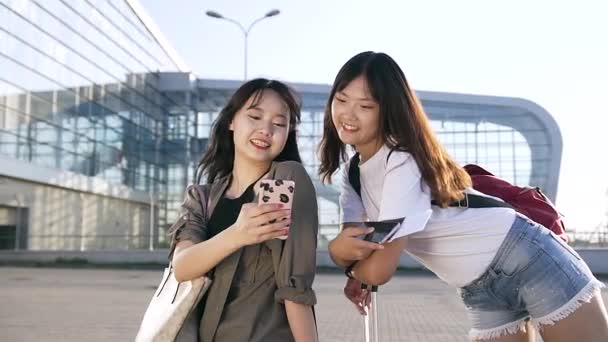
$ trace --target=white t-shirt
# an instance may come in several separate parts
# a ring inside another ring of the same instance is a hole
[[[348,163],[345,164],[340,202],[342,213],[341,222],[359,222],[369,220],[378,221],[406,217],[394,238],[407,236],[406,251],[444,281],[458,287],[465,286],[483,274],[491,262],[517,215],[513,209],[501,207],[493,208],[460,208],[454,207],[442,208],[431,205],[430,189],[424,181],[414,158],[407,152],[393,151],[387,161],[390,148],[384,145],[375,155],[360,165],[361,198],[355,191],[348,181]],[[469,187],[465,192],[481,195],[485,195]]]

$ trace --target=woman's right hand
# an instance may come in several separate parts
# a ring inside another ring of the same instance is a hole
[[[291,220],[291,210],[284,208],[282,204],[263,204],[247,203],[242,206],[236,222],[229,228],[238,247],[256,244],[275,238],[287,235],[289,231],[289,227]]]

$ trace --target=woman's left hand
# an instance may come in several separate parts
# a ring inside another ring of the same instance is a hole
[[[370,307],[371,298],[370,291],[361,288],[361,282],[355,279],[348,279],[344,288],[344,293],[347,298],[354,304],[361,315],[367,315],[367,310],[365,309]]]

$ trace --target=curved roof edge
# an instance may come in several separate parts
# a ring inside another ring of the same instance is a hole
[[[557,123],[551,114],[541,106],[533,101],[522,98],[497,96],[465,94],[443,92],[423,91],[418,91],[417,94],[422,101],[433,101],[446,103],[458,103],[476,105],[501,106],[513,108],[519,108],[535,117],[545,129],[549,138],[553,152],[549,166],[555,175],[559,175],[563,146],[563,142],[561,132]],[[549,177],[546,181],[544,190],[550,198],[554,200],[557,196],[558,182],[558,177]]]
[[[484,106],[496,108],[502,107],[506,110],[515,108],[520,110],[536,120],[544,130],[551,147],[551,154],[548,166],[551,170],[549,179],[544,179],[543,189],[550,199],[556,200],[557,189],[562,153],[563,144],[561,132],[557,123],[547,110],[535,102],[523,98],[498,96],[426,91],[416,91],[417,94],[425,107],[432,107],[431,101],[437,104],[455,104],[470,105],[474,107]],[[325,84],[287,82],[304,97],[308,95],[328,95],[331,89],[331,85]],[[220,79],[197,79],[197,87],[202,88],[207,88],[229,90],[235,90],[243,81]],[[516,130],[519,125],[513,125]],[[431,112],[428,117],[433,117]]]
[[[556,121],[547,110],[538,104],[530,100],[517,97],[509,97],[484,95],[466,94],[445,92],[423,91],[418,91],[417,94],[423,102],[425,100],[444,102],[451,102],[469,104],[479,104],[512,107],[517,107],[525,110],[537,117],[541,123],[545,126],[551,135],[556,147],[558,146],[560,153],[562,148],[562,136]]]
[[[467,94],[446,92],[424,91],[417,91],[416,93],[422,101],[428,101],[447,102],[469,104],[479,104],[510,107],[517,107],[525,110],[537,117],[551,135],[552,141],[561,154],[562,146],[562,139],[561,132],[557,123],[547,110],[533,101],[522,98],[485,95]],[[234,90],[243,83],[242,81],[222,79],[199,79],[197,81],[197,87],[220,89]],[[331,86],[327,84],[286,82],[302,93],[329,94]]]
[[[183,60],[162,33],[152,18],[148,14],[138,0],[125,0],[128,5],[139,20],[173,63],[181,72],[190,72],[192,70]]]

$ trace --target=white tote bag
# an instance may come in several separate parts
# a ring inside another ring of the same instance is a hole
[[[170,263],[169,267],[165,268],[164,275],[158,288],[151,300],[145,313],[138,333],[135,342],[162,342],[187,341],[194,342],[198,341],[198,327],[199,321],[193,312],[211,284],[211,279],[205,276],[190,281],[178,282],[175,277]]]

